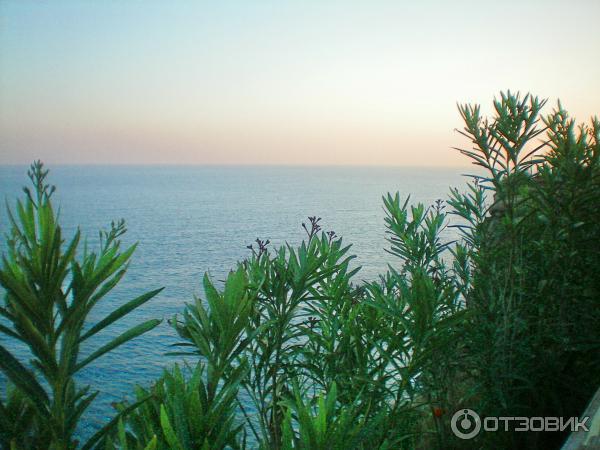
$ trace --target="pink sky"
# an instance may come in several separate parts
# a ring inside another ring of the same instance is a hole
[[[529,91],[555,103],[558,98],[580,121],[600,112],[600,36],[595,25],[600,14],[600,1],[560,2],[390,2],[222,2],[218,4],[194,2],[0,2],[0,164],[25,164],[39,158],[50,164],[296,164],[465,165],[466,161],[449,147],[469,144],[452,130],[461,125],[455,102],[481,102],[486,112],[500,90]]]

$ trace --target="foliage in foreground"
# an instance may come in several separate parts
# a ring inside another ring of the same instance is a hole
[[[104,448],[193,449],[255,448],[268,449],[557,448],[566,437],[559,433],[483,433],[470,442],[454,438],[449,426],[453,411],[469,407],[483,416],[578,416],[600,382],[600,284],[600,257],[596,248],[600,231],[600,122],[578,127],[561,107],[539,121],[544,102],[534,97],[504,94],[494,102],[495,117],[483,119],[478,106],[460,106],[465,135],[474,146],[460,150],[485,172],[472,178],[465,193],[453,188],[449,200],[427,207],[388,193],[383,199],[391,254],[399,259],[379,280],[356,284],[350,249],[332,232],[324,233],[316,216],[303,226],[308,237],[298,248],[288,245],[272,250],[259,239],[250,257],[240,262],[221,288],[204,276],[204,297],[187,306],[182,316],[170,322],[182,339],[177,353],[197,362],[190,368],[168,370],[152,387],[136,389],[136,403],[118,404],[119,418],[97,445]],[[3,400],[3,436],[43,437],[29,423],[38,421],[29,392],[19,384]],[[443,240],[450,222],[458,230],[459,241]]]
[[[87,386],[78,386],[75,380],[77,373],[100,357],[126,342],[156,327],[160,321],[152,319],[133,327],[85,356],[80,356],[80,349],[107,327],[155,296],[161,289],[148,292],[121,305],[91,327],[85,322],[94,307],[114,288],[124,275],[135,245],[121,252],[119,238],[125,231],[124,223],[112,224],[111,229],[100,234],[100,248],[98,253],[90,252],[85,245],[81,257],[77,255],[80,242],[79,230],[66,246],[50,200],[54,188],[44,183],[48,172],[39,162],[32,165],[29,174],[34,187],[33,193],[25,188],[26,200],[17,202],[16,213],[9,210],[11,233],[7,240],[8,250],[3,257],[0,272],[0,285],[5,291],[4,304],[0,309],[1,316],[0,331],[10,342],[25,346],[32,357],[28,362],[20,359],[4,345],[0,345],[0,368],[14,388],[8,389],[7,398],[0,401],[0,447],[15,449],[46,449],[58,450],[77,448],[78,444],[74,437],[78,422],[98,393]],[[107,426],[83,444],[83,448],[91,447],[108,430]]]
[[[465,133],[474,143],[474,149],[462,151],[487,171],[469,196],[462,196],[455,191],[450,204],[471,225],[464,232],[467,244],[463,251],[469,254],[471,279],[465,297],[472,319],[467,323],[465,341],[469,349],[464,367],[474,375],[467,385],[476,394],[471,402],[485,416],[579,416],[600,384],[600,276],[600,254],[597,246],[600,239],[600,122],[595,118],[589,127],[576,124],[561,106],[543,120],[544,130],[536,127],[538,114],[544,103],[535,98],[504,95],[495,104],[497,117],[491,124],[481,117],[477,107],[461,107],[461,113],[466,124]],[[556,448],[566,436],[558,433],[488,433],[486,444],[503,448]],[[494,195],[490,218],[482,219],[487,210],[477,206],[485,194]],[[532,141],[546,131],[541,144]]]

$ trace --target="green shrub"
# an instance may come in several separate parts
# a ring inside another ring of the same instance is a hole
[[[108,232],[101,232],[99,253],[90,252],[85,245],[81,258],[77,256],[80,240],[79,230],[66,246],[51,201],[54,188],[46,184],[47,170],[38,162],[32,165],[29,174],[34,187],[33,193],[27,188],[25,201],[17,201],[16,214],[9,210],[9,218],[12,226],[7,253],[3,256],[0,271],[0,286],[5,290],[4,303],[0,310],[3,319],[0,330],[9,340],[13,339],[27,346],[31,353],[31,361],[20,361],[6,346],[0,345],[0,368],[15,388],[8,392],[7,399],[0,402],[0,445],[4,448],[45,448],[56,450],[76,448],[79,444],[73,437],[80,419],[99,392],[90,392],[90,386],[79,387],[74,376],[82,369],[120,345],[156,327],[160,320],[149,320],[134,327],[98,348],[86,357],[80,356],[80,346],[109,326],[156,295],[160,289],[149,292],[121,305],[101,320],[89,327],[86,321],[94,307],[114,288],[124,275],[135,245],[121,252],[119,238],[125,231],[124,223],[113,224]],[[82,447],[91,447],[108,429],[104,427]]]
[[[247,424],[262,448],[351,445],[344,441],[319,441],[314,423],[321,413],[319,395],[335,387],[334,409],[353,421],[358,437],[361,424],[386,423],[370,429],[368,444],[358,439],[351,448],[382,448],[389,446],[444,448],[465,445],[451,435],[446,413],[468,406],[484,415],[577,416],[599,383],[598,359],[592,356],[598,348],[598,253],[592,244],[599,241],[598,121],[576,133],[574,124],[562,109],[544,119],[545,129],[538,128],[543,101],[508,93],[495,102],[496,116],[490,120],[480,117],[479,107],[463,106],[460,110],[466,125],[464,133],[475,146],[462,152],[487,171],[468,185],[466,194],[452,189],[446,213],[444,204],[411,206],[398,195],[383,197],[391,252],[401,260],[377,281],[355,286],[352,281],[357,269],[350,270],[348,250],[333,233],[320,233],[319,219],[312,217],[310,226],[303,225],[309,238],[297,250],[287,245],[271,253],[261,240],[257,251],[239,266],[247,273],[249,295],[256,299],[252,320],[243,335],[247,344],[238,356],[250,366],[242,385],[257,412],[253,418],[246,414]],[[494,447],[546,448],[559,445],[564,436],[557,433],[487,433],[474,444]],[[449,223],[450,213],[462,239],[445,243],[440,236]],[[546,130],[547,140],[536,143]]]
[[[484,171],[467,184],[465,192],[452,188],[449,200],[426,207],[389,194],[383,198],[389,250],[398,260],[378,280],[356,284],[351,251],[334,232],[321,232],[320,217],[302,225],[308,236],[297,248],[287,244],[273,250],[258,238],[250,256],[239,263],[220,289],[204,276],[204,299],[195,299],[172,324],[181,339],[176,353],[197,360],[193,370],[171,369],[149,388],[136,388],[136,402],[117,404],[118,416],[86,445],[128,449],[338,449],[557,448],[566,437],[558,433],[482,433],[473,441],[460,441],[450,432],[449,419],[454,411],[469,407],[483,416],[578,416],[600,382],[600,276],[600,252],[600,186],[599,182],[600,124],[595,118],[590,127],[577,126],[561,107],[540,121],[544,100],[507,93],[494,102],[494,118],[482,118],[479,106],[460,106],[465,128],[461,133],[473,143],[473,148],[460,151]],[[155,295],[155,290],[121,307],[82,335],[82,327],[89,309],[119,281],[133,249],[119,253],[118,237],[124,230],[120,224],[104,235],[100,256],[85,253],[81,264],[74,258],[79,236],[63,251],[40,164],[32,169],[38,198],[18,207],[20,223],[12,218],[14,233],[0,277],[8,295],[2,313],[14,326],[0,331],[29,344],[35,357],[32,371],[1,347],[1,366],[15,387],[8,390],[0,412],[0,443],[49,448],[73,448],[76,421],[96,395],[75,389],[71,375],[100,355],[157,324],[148,321],[78,362],[79,343]],[[457,228],[460,239],[446,243],[441,237],[449,225]]]
[[[187,381],[178,365],[171,371],[167,371],[150,389],[136,388],[136,398],[143,403],[127,416],[127,431],[124,426],[118,432],[116,440],[120,447],[132,449],[144,449],[149,445],[158,450],[179,450],[196,448],[206,450],[230,448],[234,449],[241,448],[240,438],[242,425],[236,423],[235,412],[237,389],[236,381],[227,381],[213,392],[204,380],[207,375],[204,365],[198,364]],[[124,403],[118,406],[119,410],[124,411],[128,405]],[[106,443],[107,448],[113,448],[109,439]]]
[[[367,422],[361,411],[361,405],[356,402],[340,404],[337,399],[337,390],[335,382],[329,389],[327,393],[321,393],[316,400],[316,405],[314,409],[298,389],[294,389],[294,398],[284,402],[286,410],[282,433],[282,449],[287,450],[297,449],[310,450],[342,450],[354,448],[368,448],[372,446],[373,434],[379,434],[378,429],[385,420],[385,411],[380,411],[375,418]],[[294,429],[292,417],[297,425],[297,433]]]
[[[406,263],[402,273],[393,270],[380,282],[357,288],[350,282],[358,269],[350,269],[349,249],[332,233],[319,233],[318,219],[311,218],[312,226],[306,227],[308,240],[295,249],[288,245],[271,253],[260,240],[258,251],[239,265],[235,277],[245,273],[246,287],[230,293],[229,277],[224,295],[218,294],[205,277],[208,313],[201,301],[189,306],[182,321],[176,322],[179,334],[210,367],[249,367],[241,382],[242,389],[251,402],[253,414],[238,401],[248,429],[260,448],[309,448],[318,441],[323,448],[384,448],[413,447],[419,434],[439,434],[443,443],[445,432],[432,423],[425,431],[419,421],[420,416],[431,417],[431,405],[446,405],[447,372],[454,370],[449,356],[457,341],[455,335],[460,318],[459,291],[452,282],[439,254],[448,247],[438,241],[445,217],[440,210],[426,212],[421,205],[419,217],[408,219],[398,197],[386,200],[393,252],[412,251],[414,255],[403,256]],[[341,422],[332,422],[337,438],[313,436],[313,414],[320,392],[328,392],[327,414],[319,406],[317,414],[336,415]],[[218,373],[229,380],[228,369],[219,369]],[[218,358],[222,348],[231,357]],[[422,269],[423,257],[427,260],[427,270]],[[227,317],[220,326],[217,317]],[[243,307],[249,298],[252,308]]]
[[[578,126],[561,107],[543,119],[544,129],[539,128],[539,113],[544,103],[530,96],[522,97],[508,93],[495,102],[496,116],[490,121],[479,116],[479,107],[460,107],[466,125],[465,134],[474,144],[474,149],[462,151],[487,171],[471,188],[470,198],[455,191],[450,204],[470,225],[463,234],[467,243],[464,251],[470,258],[469,284],[464,296],[471,318],[467,327],[466,344],[469,350],[463,363],[472,377],[469,388],[473,394],[469,405],[484,415],[507,416],[579,416],[600,383],[600,333],[599,283],[600,255],[597,249],[600,229],[600,189],[599,176],[600,124],[595,118],[590,127]],[[487,433],[487,445],[508,448],[556,448],[566,438],[562,433]],[[545,131],[547,135],[541,145],[532,141]],[[494,201],[489,209],[481,199],[486,195]]]

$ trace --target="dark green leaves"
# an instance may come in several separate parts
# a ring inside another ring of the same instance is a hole
[[[163,288],[161,288],[142,295],[126,303],[115,310],[106,317],[92,327],[85,333],[81,336],[80,341],[81,342],[94,335],[105,328],[148,301],[163,290]]]
[[[150,398],[127,417],[128,431],[123,430],[121,441],[127,440],[129,448],[141,450],[152,441],[156,441],[156,448],[160,450],[183,449],[200,449],[219,450],[227,448],[237,449],[241,447],[240,442],[242,427],[235,419],[235,408],[239,383],[244,374],[244,370],[235,370],[229,374],[227,380],[221,380],[213,395],[210,391],[210,374],[202,364],[198,364],[192,371],[183,371],[177,366],[166,372],[149,390],[138,388],[136,394],[139,399]],[[129,406],[125,403],[117,406],[120,411],[125,411]],[[207,376],[209,379],[208,383],[204,381]]]
[[[31,371],[26,368],[9,352],[0,344],[0,367],[7,377],[10,380],[25,394],[36,407],[37,412],[42,416],[47,416],[49,399],[45,391],[40,385]]]
[[[132,328],[114,339],[107,344],[101,347],[76,365],[75,373],[96,359],[117,347],[155,328],[161,321],[157,319],[153,319],[147,321]]]
[[[121,252],[118,238],[125,232],[124,221],[112,225],[110,231],[101,233],[101,247],[98,253],[84,252],[80,260],[77,255],[80,239],[79,231],[66,246],[50,199],[54,189],[45,182],[48,172],[39,161],[31,166],[29,174],[34,186],[34,192],[25,190],[27,196],[24,202],[17,202],[16,214],[9,210],[9,218],[12,228],[0,269],[0,285],[6,292],[4,304],[0,311],[5,320],[0,329],[10,340],[15,339],[27,345],[34,358],[29,369],[12,354],[9,348],[0,345],[0,368],[19,392],[24,402],[33,405],[34,413],[29,428],[23,430],[24,435],[17,438],[18,442],[35,442],[36,447],[64,449],[76,446],[73,437],[79,420],[98,393],[90,393],[88,388],[78,389],[72,375],[104,354],[157,326],[160,320],[149,320],[125,332],[100,348],[83,360],[79,360],[80,343],[92,337],[146,302],[161,290],[152,291],[122,305],[84,333],[83,328],[95,304],[111,291],[122,277],[135,246]]]

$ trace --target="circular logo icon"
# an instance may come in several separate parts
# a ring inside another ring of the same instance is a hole
[[[471,439],[478,435],[481,429],[481,420],[479,416],[475,411],[468,409],[463,409],[458,411],[452,416],[451,423],[451,429],[456,437],[466,440]]]

